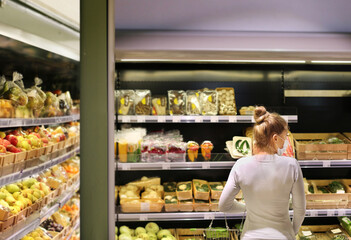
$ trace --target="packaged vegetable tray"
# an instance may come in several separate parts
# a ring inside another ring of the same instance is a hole
[[[149,90],[135,90],[135,97],[134,101],[135,105],[135,114],[138,115],[150,115],[152,111],[151,104],[151,91]]]
[[[218,111],[218,100],[217,91],[215,90],[205,90],[201,92],[200,97],[200,103],[202,114],[203,115],[217,115]]]
[[[194,179],[193,178],[192,185],[193,183],[194,195],[194,199],[197,200],[206,200],[208,201],[210,197],[210,188],[208,182],[204,180]]]
[[[178,212],[179,210],[179,206],[177,197],[175,193],[166,193],[165,196],[165,211],[168,212]]]
[[[156,96],[152,98],[152,115],[167,115],[167,97],[165,96]]]
[[[134,90],[118,90],[116,91],[117,103],[117,113],[120,115],[134,115],[134,102],[135,94]]]
[[[186,111],[187,115],[201,115],[202,111],[201,113],[200,98],[200,93],[202,92],[195,90],[189,90],[187,91],[186,92]]]
[[[237,115],[237,110],[235,101],[235,97],[234,88],[216,88],[216,89],[218,96],[218,110],[220,115]]]
[[[177,189],[176,191],[178,200],[186,200],[193,199],[192,191],[193,193],[192,186],[192,182],[188,181],[189,182],[178,182],[177,185]]]
[[[168,92],[168,96],[169,114],[172,115],[185,115],[186,113],[186,93],[182,90],[169,90]]]
[[[208,185],[209,183],[211,194],[211,199],[220,199],[220,197],[224,188],[223,184],[220,182],[209,182]]]

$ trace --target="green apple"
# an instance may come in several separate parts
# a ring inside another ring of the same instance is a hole
[[[10,184],[6,186],[7,191],[12,194],[16,192],[19,192],[20,190],[20,188],[15,184]]]

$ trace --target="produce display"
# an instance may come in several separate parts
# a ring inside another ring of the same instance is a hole
[[[186,110],[186,114],[189,115],[200,115],[202,114],[201,110],[200,99],[200,91],[192,90],[188,90],[187,92],[186,90],[187,97]]]
[[[46,128],[42,127],[17,128],[0,132],[0,166],[4,166],[12,164],[51,153],[52,152],[74,144],[78,141],[79,129],[79,124],[70,124],[66,125]]]
[[[0,189],[0,227],[0,232],[16,224],[26,217],[39,210],[47,204],[56,199],[61,193],[63,189],[77,181],[79,177],[79,157],[74,157],[39,174],[31,178],[27,178],[19,182],[10,184],[5,186]]]
[[[62,239],[72,233],[73,229],[72,229],[75,225],[79,217],[79,210],[80,202],[79,195],[76,195],[67,202],[60,210],[56,212],[47,219],[40,224],[40,226],[33,231],[22,238],[21,240],[41,240]]]
[[[149,90],[135,90],[135,101],[134,99],[135,105],[135,114],[138,115],[150,115],[151,113],[151,91]]]
[[[1,77],[0,84],[0,118],[27,118],[50,117],[68,115],[76,113],[77,106],[73,106],[73,102],[70,93],[58,91],[54,94],[53,92],[45,92],[38,86],[42,84],[42,80],[38,78],[34,78],[34,85],[29,88],[25,88],[22,80],[23,76],[15,71],[13,74],[12,80],[8,80],[3,76]]]
[[[188,160],[191,161],[196,161],[198,158],[198,153],[200,146],[203,159],[207,161],[211,160],[211,152],[213,148],[213,144],[209,141],[205,141],[199,146],[195,141],[184,142],[183,137],[178,130],[174,130],[166,132],[162,131],[146,134],[146,129],[140,128],[128,128],[117,131],[115,135],[116,147],[116,154],[118,153],[119,162],[185,162],[187,159],[186,157],[188,152]]]
[[[299,240],[312,240],[312,239],[316,240],[320,239],[331,240],[348,240],[349,236],[347,232],[345,230],[347,229],[342,225],[344,220],[340,220],[342,226],[338,225],[325,225],[317,226],[313,225],[309,226],[301,226],[297,238]]]
[[[242,107],[241,107],[239,111],[240,113],[240,115],[254,115],[254,111],[256,107],[254,106],[244,106]]]
[[[132,229],[127,226],[123,225],[118,228],[116,225],[115,230],[115,239],[124,240],[134,240],[132,239],[139,240],[177,240],[176,236],[175,231],[174,229],[164,229],[160,228],[157,224],[153,222],[149,222],[143,227],[137,227],[136,229]]]

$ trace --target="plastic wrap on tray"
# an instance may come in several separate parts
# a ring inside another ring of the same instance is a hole
[[[132,90],[118,90],[116,91],[117,105],[117,113],[120,115],[134,115],[134,104],[135,92]]]
[[[152,115],[167,115],[167,97],[165,96],[156,96],[152,98]]]
[[[209,184],[211,192],[211,199],[219,199],[224,188],[222,183],[220,182],[209,182]]]
[[[203,115],[217,115],[218,111],[218,100],[217,91],[213,90],[205,90],[201,92],[200,97],[200,103],[202,114]]]
[[[184,142],[170,142],[168,145],[167,156],[167,160],[171,162],[185,162],[186,160],[186,143]]]
[[[168,96],[169,114],[172,115],[185,115],[186,111],[186,94],[184,91],[180,90],[169,90],[168,92]]]
[[[148,162],[149,160],[149,147],[151,143],[151,141],[147,140],[143,140],[141,144],[141,159],[140,157],[141,162]]]
[[[150,142],[148,151],[149,155],[148,162],[165,162],[167,158],[166,159],[167,149],[167,145],[165,142],[159,141],[155,141],[151,143]]]
[[[42,109],[44,108],[45,101],[47,97],[45,93],[46,92],[43,92],[39,86],[40,85],[42,84],[42,80],[41,79],[36,77],[34,81],[35,81],[35,85],[30,88],[25,90],[27,94],[28,98],[28,100],[27,107],[32,110],[33,110],[34,117],[39,117]]]
[[[42,110],[40,116],[43,117],[53,117],[59,115],[60,110],[59,109],[59,100],[57,96],[54,93],[50,92],[46,92],[46,98],[43,109]]]
[[[207,200],[208,202],[210,195],[210,188],[208,182],[204,180],[195,179],[191,182],[193,183],[194,195],[194,199],[199,200]]]
[[[0,78],[0,98],[11,100],[12,100],[15,105],[25,106],[28,102],[28,98],[22,87],[17,84],[23,84],[22,80],[23,76],[20,74],[16,72],[14,72],[12,81],[6,81],[5,77]]]
[[[192,191],[193,193],[192,186],[192,182],[178,182],[177,185],[177,196],[179,200],[186,200],[191,199],[193,198]]]
[[[135,114],[138,115],[150,115],[152,111],[151,110],[151,91],[149,90],[135,90]]]
[[[165,195],[165,211],[168,212],[175,212],[179,211],[178,201],[177,197],[174,192],[173,194],[168,193],[166,194]]]
[[[201,115],[200,98],[200,91],[193,90],[189,90],[185,92],[187,97],[186,102],[186,111],[187,115]]]
[[[216,90],[218,94],[218,110],[220,115],[235,115],[237,114],[237,110],[235,101],[235,97],[234,88],[217,88]]]
[[[164,190],[166,193],[175,193],[176,191],[176,184],[177,186],[176,182],[165,182],[164,184],[163,182]]]

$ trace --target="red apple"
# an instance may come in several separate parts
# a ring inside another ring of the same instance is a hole
[[[14,146],[10,144],[10,145],[7,146],[7,151],[14,153],[18,153],[23,151],[22,150],[18,148],[17,148]]]

